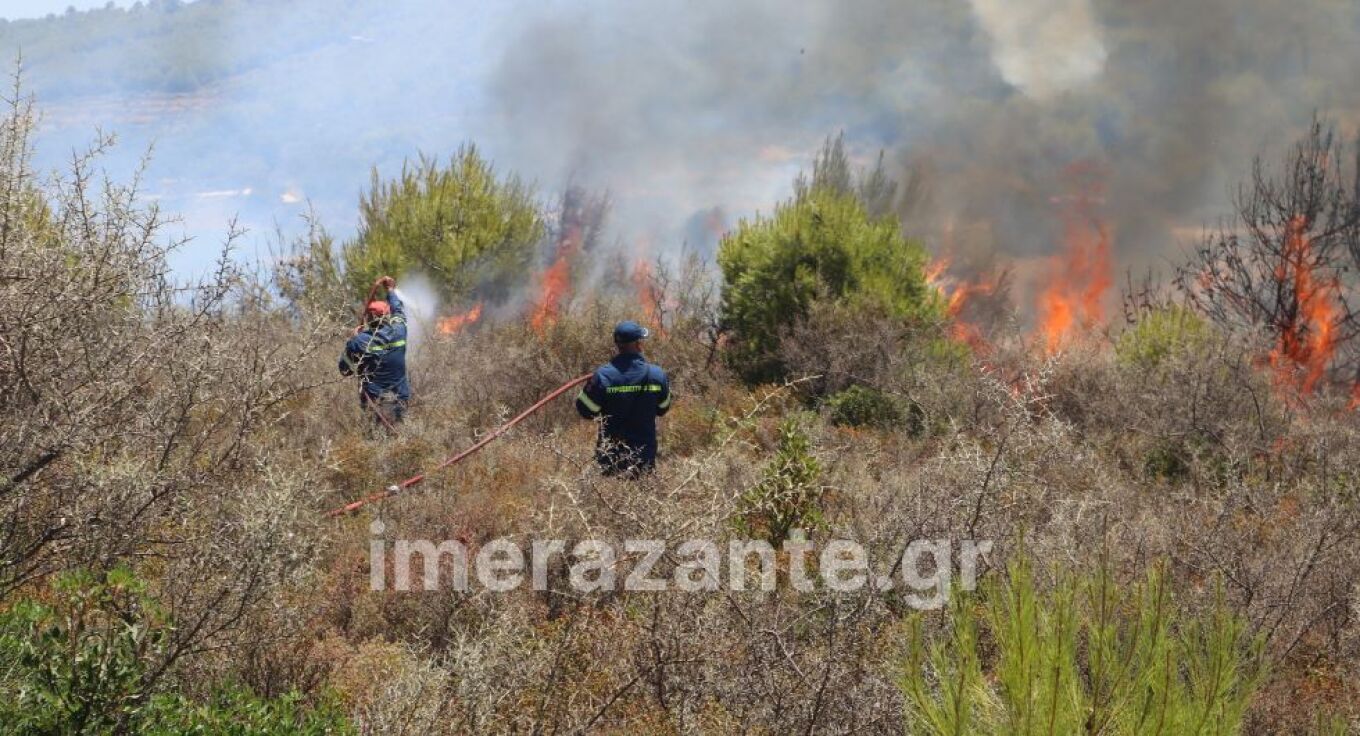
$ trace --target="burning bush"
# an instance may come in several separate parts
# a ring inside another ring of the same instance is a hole
[[[1360,331],[1360,320],[1349,301],[1356,290],[1360,248],[1360,149],[1348,153],[1333,131],[1315,120],[1308,134],[1295,147],[1280,171],[1272,171],[1259,159],[1255,162],[1251,180],[1238,194],[1236,220],[1207,236],[1189,263],[1181,269],[1176,282],[1189,303],[1225,329],[1264,329],[1274,344],[1267,360],[1280,385],[1288,385],[1305,396],[1335,378],[1353,382],[1357,351],[1349,344]]]

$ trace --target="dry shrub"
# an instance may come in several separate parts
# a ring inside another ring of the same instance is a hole
[[[429,658],[402,646],[371,640],[362,645],[336,670],[330,682],[351,714],[360,732],[366,734],[384,734],[419,735],[439,733],[444,721],[443,711],[447,707],[449,672],[434,665]]]
[[[173,645],[153,670],[159,683],[192,692],[234,679],[261,693],[339,691],[358,725],[370,732],[899,732],[904,701],[892,681],[908,600],[898,592],[573,593],[555,577],[553,592],[369,591],[369,544],[397,539],[461,540],[472,555],[491,539],[666,539],[661,575],[681,563],[672,550],[684,539],[732,540],[744,497],[765,478],[784,420],[800,415],[817,465],[818,544],[837,537],[866,544],[874,570],[887,569],[912,539],[993,540],[982,567],[991,573],[1023,543],[1043,587],[1054,569],[1087,569],[1105,559],[1122,579],[1137,579],[1153,560],[1166,559],[1180,602],[1191,614],[1207,606],[1216,581],[1266,644],[1275,673],[1249,718],[1256,733],[1306,728],[1317,710],[1357,712],[1360,641],[1353,570],[1360,564],[1355,468],[1360,466],[1360,429],[1342,397],[1282,395],[1253,360],[1262,347],[1235,333],[1188,343],[1150,367],[1124,364],[1096,344],[1045,360],[1004,334],[978,353],[942,339],[937,328],[915,329],[844,306],[818,305],[780,341],[792,384],[743,387],[721,366],[710,285],[689,266],[655,269],[661,315],[647,354],[672,375],[677,406],[662,424],[662,461],[656,473],[636,483],[600,477],[591,456],[595,428],[575,415],[568,395],[461,465],[431,473],[422,485],[346,519],[323,519],[323,511],[435,466],[552,389],[610,358],[612,324],[638,314],[635,299],[584,294],[542,336],[512,320],[481,324],[449,337],[428,337],[411,351],[416,403],[397,437],[378,432],[333,364],[348,328],[317,315],[284,313],[255,279],[228,266],[182,299],[165,281],[154,211],[138,211],[132,189],[99,190],[84,158],[64,186],[41,191],[26,166],[27,110],[19,106],[0,140],[0,206],[1,281],[0,389],[7,425],[0,457],[0,591],[6,600],[56,569],[136,564],[176,623]],[[813,400],[852,386],[868,387],[922,410],[925,433],[841,428],[806,412]]]
[[[285,315],[254,275],[238,268],[230,256],[233,231],[215,271],[196,284],[175,284],[167,278],[165,220],[155,207],[143,207],[137,184],[117,185],[98,168],[107,139],[74,158],[68,172],[51,180],[37,178],[30,167],[33,113],[17,90],[0,130],[0,236],[0,322],[0,403],[6,426],[0,467],[0,594],[7,597],[58,571],[82,567],[97,576],[125,564],[151,580],[148,588],[173,624],[166,644],[139,684],[146,694],[169,688],[205,692],[212,684],[193,680],[193,672],[217,670],[212,653],[234,650],[259,611],[306,580],[323,537],[313,510],[318,500],[318,473],[288,441],[283,426],[295,422],[302,395],[322,382],[313,362],[334,328],[325,321]]]

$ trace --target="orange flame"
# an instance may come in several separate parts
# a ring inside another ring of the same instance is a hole
[[[957,341],[968,345],[976,352],[983,352],[989,347],[979,328],[961,317],[963,311],[971,300],[977,297],[991,296],[999,286],[999,278],[990,280],[965,282],[953,290],[947,301],[946,312],[951,320],[951,336]]]
[[[1079,329],[1088,330],[1104,323],[1104,295],[1113,284],[1109,232],[1103,223],[1090,221],[1074,212],[1065,217],[1065,254],[1052,258],[1052,275],[1039,300],[1039,329],[1046,354],[1053,354],[1063,347]]]
[[[438,329],[441,334],[450,335],[460,331],[466,327],[479,321],[482,315],[483,303],[479,302],[471,309],[466,312],[439,319]]]
[[[944,293],[941,281],[943,274],[947,271],[951,264],[951,259],[946,256],[941,256],[934,261],[925,268],[924,277],[927,285],[937,290],[943,297]]]
[[[653,271],[651,265],[648,261],[639,259],[635,262],[631,276],[631,281],[635,291],[638,302],[642,309],[645,318],[652,328],[660,331],[662,314],[657,291],[653,283]]]
[[[950,335],[955,340],[968,345],[979,353],[988,347],[980,329],[962,318],[962,313],[972,299],[993,294],[998,287],[999,279],[970,281],[965,281],[955,286],[948,286],[953,280],[946,277],[945,273],[951,265],[951,259],[944,255],[927,266],[924,273],[926,284],[937,292],[945,301],[945,314],[951,320]]]
[[[1279,325],[1279,340],[1268,357],[1280,383],[1294,383],[1302,394],[1311,394],[1323,377],[1336,349],[1337,329],[1340,311],[1335,298],[1340,287],[1334,278],[1327,281],[1317,279],[1313,271],[1315,264],[1311,258],[1311,241],[1307,234],[1308,224],[1306,218],[1296,214],[1288,224],[1281,261],[1276,269],[1275,277],[1281,285],[1290,284],[1297,308],[1284,314],[1284,324]]]
[[[540,335],[548,326],[556,322],[560,314],[562,303],[569,294],[571,286],[571,262],[581,246],[582,234],[579,226],[573,225],[565,228],[556,248],[556,254],[553,263],[539,275],[539,292],[530,319],[531,328]]]

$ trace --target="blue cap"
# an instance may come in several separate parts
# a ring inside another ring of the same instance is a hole
[[[617,324],[614,330],[614,341],[618,344],[622,344],[636,342],[647,338],[651,335],[647,329],[631,319]]]

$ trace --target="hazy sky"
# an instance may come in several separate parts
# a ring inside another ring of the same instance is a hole
[[[78,10],[85,10],[104,6],[109,0],[2,0],[0,4],[0,17],[11,19],[43,17],[50,13],[62,13],[69,7],[73,6]],[[132,0],[115,0],[114,5],[125,7],[132,4]]]
[[[119,145],[102,160],[120,182],[154,145],[143,188],[194,239],[173,265],[191,271],[210,267],[231,221],[250,230],[242,252],[266,257],[277,228],[296,234],[309,211],[342,240],[357,232],[359,194],[370,186],[372,169],[390,178],[419,153],[442,158],[472,140],[500,171],[520,174],[549,202],[568,185],[610,193],[612,239],[641,251],[712,247],[718,232],[790,196],[793,182],[828,134],[844,133],[856,166],[870,165],[881,149],[890,175],[915,187],[902,213],[911,235],[960,253],[1004,254],[1038,271],[1067,239],[1073,217],[1098,218],[1112,236],[1119,270],[1161,267],[1198,241],[1200,227],[1230,214],[1233,185],[1248,176],[1254,154],[1275,160],[1318,109],[1350,136],[1360,127],[1360,2],[1351,0],[1004,0],[800,0],[400,0],[386,3],[325,0],[253,0],[228,21],[165,31],[152,46],[135,41],[88,49],[68,60],[59,41],[28,58],[44,117],[37,161],[41,168],[61,168],[100,131],[118,133]],[[69,2],[98,5],[101,0],[0,0],[0,14],[62,12]],[[152,72],[200,65],[210,80],[185,92]],[[97,86],[101,70],[80,64],[125,64],[128,90]],[[1098,214],[1075,212],[1083,202],[1099,202]]]

